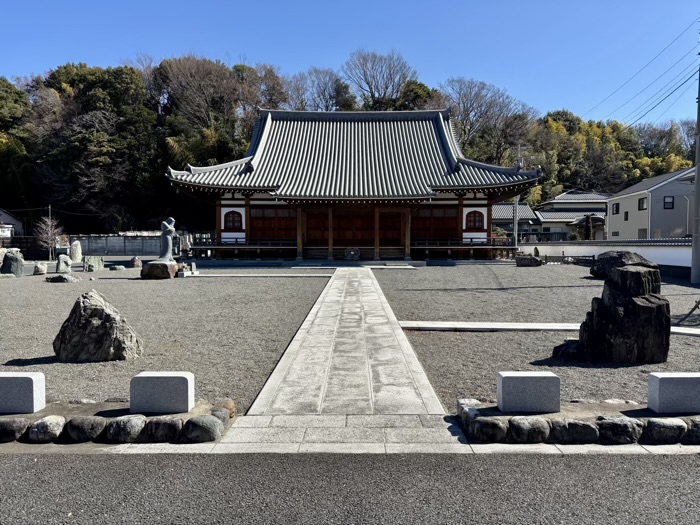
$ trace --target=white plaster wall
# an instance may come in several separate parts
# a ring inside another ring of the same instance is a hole
[[[521,250],[526,253],[532,254],[537,246],[541,258],[545,255],[556,256],[566,255],[571,256],[597,256],[604,252],[614,250],[623,250],[635,252],[657,264],[675,266],[690,267],[692,249],[690,245],[676,246],[672,245],[660,246],[605,244],[588,245],[584,244],[553,244],[544,243],[536,244],[520,245]]]

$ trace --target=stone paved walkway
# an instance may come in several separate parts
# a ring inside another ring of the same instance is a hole
[[[444,411],[413,350],[370,269],[364,268],[338,268],[332,277],[249,411],[247,415],[380,414],[432,414],[443,415]]]

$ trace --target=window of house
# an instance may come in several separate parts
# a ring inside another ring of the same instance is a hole
[[[619,231],[614,231],[610,234],[614,237],[620,236],[619,235]]]
[[[241,213],[234,211],[228,211],[224,216],[224,230],[243,231],[242,222],[242,217]]]
[[[543,233],[549,233],[551,229],[550,227],[543,227],[543,230],[542,228]]]
[[[646,210],[647,208],[647,198],[645,197],[638,199],[638,210]]]
[[[624,221],[628,221],[629,217],[629,213],[630,212],[626,211],[624,213]]]
[[[663,207],[665,209],[674,209],[674,196],[664,196]]]
[[[483,213],[476,211],[470,211],[466,216],[466,230],[484,230],[484,217]]]
[[[619,214],[620,210],[620,203],[613,203],[612,206],[612,214],[614,215]]]

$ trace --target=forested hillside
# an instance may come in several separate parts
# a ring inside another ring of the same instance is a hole
[[[358,49],[338,70],[315,68],[292,75],[283,75],[275,65],[232,65],[191,55],[156,62],[144,56],[128,65],[105,69],[82,64],[64,64],[42,76],[11,80],[0,77],[0,206],[27,220],[29,226],[47,212],[43,208],[51,204],[62,225],[70,232],[113,232],[129,229],[156,228],[164,216],[174,215],[180,226],[191,230],[213,227],[212,198],[205,194],[177,193],[163,176],[168,165],[181,169],[185,164],[208,165],[234,160],[245,154],[259,108],[312,111],[451,109],[462,149],[467,157],[488,163],[515,165],[519,151],[528,166],[540,165],[544,182],[528,196],[533,204],[574,187],[613,193],[644,178],[691,166],[694,155],[694,120],[627,125],[616,121],[585,121],[563,108],[543,115],[506,92],[507,86],[497,87],[450,71],[437,87],[423,84],[418,73],[396,52],[384,55]]]

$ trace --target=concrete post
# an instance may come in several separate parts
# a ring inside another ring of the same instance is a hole
[[[695,142],[695,170],[694,193],[694,210],[692,248],[691,277],[691,283],[695,284],[700,283],[700,167],[700,81],[698,87],[698,101]],[[699,69],[699,80],[700,78],[700,67]]]

